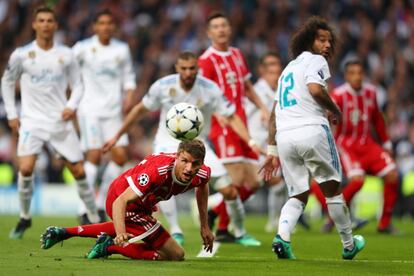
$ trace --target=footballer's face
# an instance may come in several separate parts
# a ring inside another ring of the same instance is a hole
[[[209,22],[209,23],[207,27],[207,33],[208,37],[212,40],[213,45],[216,44],[223,45],[227,45],[230,43],[231,33],[231,27],[229,22],[226,18],[222,17],[218,17],[213,19]]]
[[[101,41],[109,41],[113,35],[115,31],[116,27],[114,20],[112,16],[107,14],[104,14],[99,16],[99,17],[94,24],[93,27],[94,32],[95,32],[100,40]]]
[[[175,66],[176,72],[179,74],[180,78],[180,83],[183,89],[187,91],[191,90],[193,86],[198,72],[197,71],[198,69],[197,64],[197,60],[193,58],[190,58],[186,60],[184,59],[178,59]]]
[[[350,85],[353,89],[357,91],[361,89],[363,81],[364,75],[363,69],[361,65],[359,64],[350,64],[346,66],[345,75],[345,79]]]
[[[49,12],[39,12],[36,16],[32,24],[32,28],[36,33],[36,37],[42,39],[46,39],[48,40],[53,39],[54,34],[58,27],[58,25],[53,13]]]
[[[196,159],[189,153],[185,151],[182,151],[177,153],[175,168],[175,175],[178,180],[182,182],[187,183],[191,181],[195,176],[203,165],[203,161],[198,159]]]
[[[331,47],[332,37],[331,32],[327,30],[319,29],[316,36],[312,47],[312,51],[314,54],[318,54],[324,56],[325,58],[329,58],[331,53]]]
[[[277,84],[277,82],[282,71],[282,67],[281,62],[279,58],[275,56],[269,55],[264,58],[263,62],[260,67],[260,71],[261,75],[265,80],[271,84]]]

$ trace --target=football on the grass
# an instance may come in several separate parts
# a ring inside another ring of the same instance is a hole
[[[184,140],[191,140],[195,138],[199,135],[202,130],[204,123],[204,119],[202,114],[200,110],[194,105],[187,103],[178,103],[169,109],[166,116],[166,127],[171,136],[177,139]]]

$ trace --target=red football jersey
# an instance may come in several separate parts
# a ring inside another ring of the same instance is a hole
[[[127,204],[127,210],[143,210],[151,213],[157,203],[163,200],[168,200],[171,196],[183,193],[189,190],[203,185],[207,185],[210,178],[211,169],[204,164],[190,183],[180,183],[175,177],[173,170],[176,157],[176,153],[161,153],[151,155],[147,157],[136,166],[128,170],[114,180],[109,189],[107,200],[107,210],[110,211],[109,215],[112,215],[112,202],[129,187],[141,198],[135,202]]]
[[[375,130],[381,143],[383,144],[389,141],[389,139],[384,119],[377,103],[375,86],[364,83],[359,93],[355,91],[347,82],[334,90],[331,94],[332,99],[336,102],[343,114],[343,120],[337,127],[335,133],[335,138],[338,145],[347,148],[357,143],[360,145],[364,145],[375,141],[372,135],[372,128]]]
[[[243,99],[245,95],[246,88],[245,81],[250,78],[251,74],[247,68],[247,64],[243,55],[239,49],[232,47],[230,47],[228,51],[219,51],[210,46],[199,58],[198,63],[200,71],[203,76],[216,82],[224,93],[228,100],[236,106],[236,112],[241,118],[246,125],[247,123],[246,116],[243,104]],[[216,119],[213,117],[212,124],[211,133],[218,131],[219,125]]]

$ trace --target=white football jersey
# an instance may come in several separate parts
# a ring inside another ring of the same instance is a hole
[[[64,126],[61,116],[65,107],[76,109],[82,96],[83,88],[77,63],[70,48],[63,45],[55,45],[50,49],[45,51],[39,47],[35,40],[27,45],[16,49],[11,55],[6,69],[2,78],[2,92],[8,119],[13,119],[18,117],[15,101],[15,87],[16,81],[20,79],[21,102],[22,102],[20,118],[23,123],[53,131],[59,131]],[[66,94],[68,83],[72,91],[70,99],[68,101]]]
[[[263,146],[267,145],[268,131],[268,124],[261,121],[261,113],[259,109],[249,100],[245,98],[244,104],[247,120],[248,118],[248,127],[250,135],[253,139]],[[276,91],[272,89],[270,85],[264,79],[260,78],[254,85],[254,89],[256,93],[269,111],[273,108],[273,102],[275,95]]]
[[[129,47],[127,43],[115,39],[111,39],[109,45],[104,45],[100,43],[96,35],[78,42],[73,47],[74,54],[80,65],[85,91],[77,112],[81,115],[89,115],[99,117],[107,117],[118,116],[122,113],[123,96],[123,92],[130,89],[135,90],[136,86],[135,77]]]
[[[166,115],[169,109],[177,103],[184,102],[192,104],[198,107],[202,113],[204,118],[204,127],[199,136],[200,139],[206,140],[210,131],[211,119],[213,113],[217,113],[226,117],[232,115],[235,111],[235,106],[227,100],[220,88],[212,81],[199,75],[197,76],[193,87],[189,92],[185,92],[181,87],[179,74],[174,74],[162,78],[154,83],[142,100],[143,105],[150,110],[161,110],[159,126],[155,139],[155,143],[166,143],[171,142],[176,143],[177,140],[170,136],[166,128]]]
[[[305,51],[289,63],[283,71],[278,81],[278,87],[275,99],[277,101],[276,110],[276,122],[277,130],[296,128],[305,125],[322,124],[329,125],[324,109],[314,100],[308,89],[307,85],[311,83],[317,83],[327,88],[326,80],[330,78],[330,72],[327,62],[323,56],[313,54],[309,52]]]

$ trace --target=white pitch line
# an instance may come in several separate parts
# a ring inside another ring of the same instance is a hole
[[[204,250],[204,246],[203,245],[200,251],[197,256],[197,258],[210,258],[214,256],[218,250],[221,244],[222,243],[216,242],[213,243],[213,248],[211,253]]]

